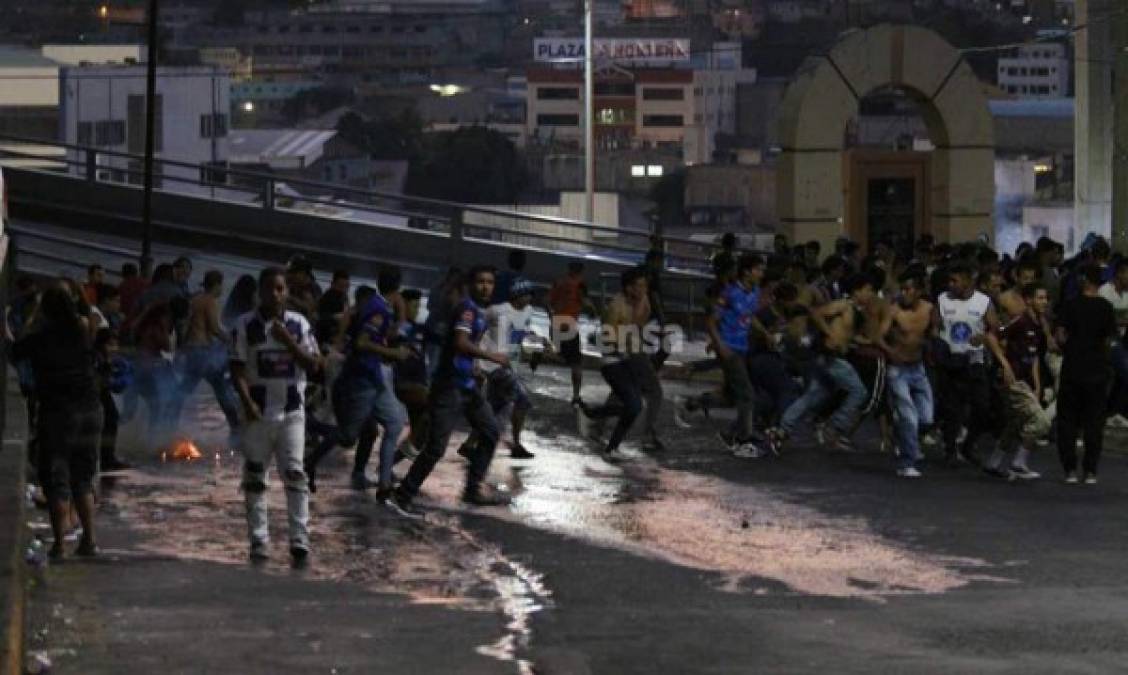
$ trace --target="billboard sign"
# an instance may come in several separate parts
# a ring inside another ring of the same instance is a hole
[[[690,40],[681,38],[609,38],[594,40],[594,61],[609,61],[624,64],[633,64],[686,62],[690,61]],[[536,38],[534,42],[534,59],[540,62],[575,62],[584,60],[584,40],[580,38]]]

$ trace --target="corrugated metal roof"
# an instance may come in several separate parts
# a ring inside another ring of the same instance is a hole
[[[308,166],[320,159],[324,152],[325,144],[338,133],[333,130],[271,130],[255,129],[253,130],[235,130],[231,131],[230,146],[233,157],[237,161],[255,161],[265,163],[278,160],[293,160],[302,159],[302,166]]]

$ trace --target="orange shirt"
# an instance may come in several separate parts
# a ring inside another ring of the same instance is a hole
[[[587,292],[583,279],[568,276],[557,281],[552,288],[549,294],[549,305],[554,315],[575,318],[579,316],[583,307],[583,302]]]

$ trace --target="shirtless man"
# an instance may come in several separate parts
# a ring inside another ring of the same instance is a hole
[[[922,475],[916,465],[922,457],[919,440],[921,429],[933,423],[934,406],[932,390],[923,362],[924,346],[933,333],[934,307],[925,299],[925,279],[920,276],[905,274],[899,280],[901,291],[898,301],[891,309],[879,329],[879,345],[887,356],[889,366],[886,374],[890,405],[893,409],[896,436],[898,448],[897,475],[904,478],[918,478]]]
[[[1001,324],[1006,325],[1022,316],[1027,311],[1027,306],[1022,294],[1022,290],[1040,279],[1039,268],[1035,262],[1028,260],[1020,263],[1015,270],[1015,285],[997,296],[996,302],[999,312],[999,317]]]
[[[831,444],[843,450],[852,451],[854,446],[847,435],[855,423],[858,412],[868,396],[868,392],[853,366],[844,357],[856,340],[862,327],[864,312],[876,296],[875,282],[864,275],[856,275],[845,282],[851,297],[829,303],[811,311],[810,319],[821,334],[820,355],[816,358],[814,372],[803,395],[790,406],[784,414],[779,428],[768,431],[772,450],[777,451],[809,414],[815,412],[836,391],[845,391],[846,397],[829,420],[833,435]]]
[[[221,326],[219,301],[223,288],[223,273],[211,269],[204,276],[204,290],[191,299],[188,325],[185,342],[179,353],[181,374],[179,403],[181,403],[194,392],[201,379],[206,380],[211,386],[233,434],[239,429],[239,407],[234,389],[228,377],[228,356],[229,336]]]
[[[590,407],[581,400],[578,406],[587,418],[597,420],[617,417],[617,424],[602,452],[603,459],[611,464],[625,459],[618,448],[641,412],[647,383],[639,380],[638,370],[632,367],[631,356],[642,351],[641,330],[650,315],[647,278],[639,269],[629,269],[621,275],[621,291],[609,303],[603,323],[603,341],[604,363],[600,371],[615,397],[600,407]]]

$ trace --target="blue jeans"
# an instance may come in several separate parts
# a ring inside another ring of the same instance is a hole
[[[381,484],[390,485],[393,478],[392,470],[399,437],[406,424],[407,416],[405,410],[390,388],[382,382],[378,383],[365,376],[347,373],[340,376],[334,385],[332,395],[334,411],[338,424],[338,443],[343,447],[349,447],[356,444],[365,425],[373,422],[382,426],[384,430],[380,447],[379,479]]]
[[[830,418],[831,427],[841,435],[851,430],[861,408],[869,396],[868,390],[851,364],[841,357],[821,355],[816,360],[815,369],[805,392],[785,411],[780,427],[790,435],[809,414],[817,410],[838,390],[845,392],[846,398]]]
[[[128,420],[135,411],[138,396],[145,400],[149,411],[149,419],[147,445],[151,448],[162,447],[170,441],[177,427],[179,382],[173,365],[162,357],[150,354],[141,353],[136,356],[134,388],[126,393],[126,413],[122,416]]]
[[[914,467],[921,458],[919,434],[921,428],[932,424],[934,413],[933,393],[923,363],[910,365],[888,365],[886,376],[890,405],[893,411],[896,437],[899,450],[898,468]]]
[[[239,425],[239,408],[234,388],[228,377],[228,351],[221,343],[207,345],[186,346],[180,350],[180,382],[177,414],[186,398],[192,394],[201,380],[205,380],[212,388],[217,401],[224,414],[230,428],[233,432]]]

